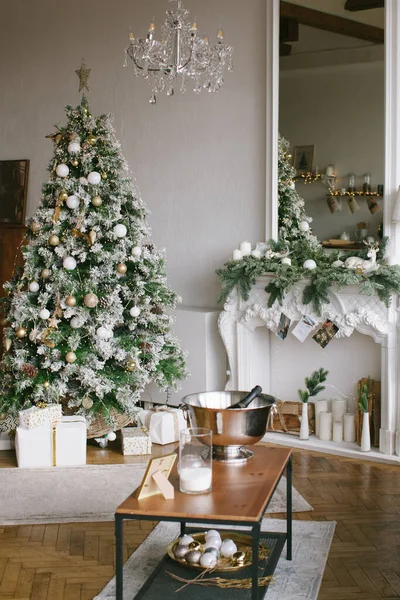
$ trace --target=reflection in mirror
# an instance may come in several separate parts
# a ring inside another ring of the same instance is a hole
[[[343,247],[343,243],[354,242],[360,243],[367,238],[378,240],[382,234],[384,165],[384,51],[383,42],[384,8],[351,12],[345,9],[345,0],[300,0],[294,3],[281,2],[279,132],[290,141],[293,160],[298,176],[295,187],[305,201],[307,214],[313,218],[313,233],[328,247]]]

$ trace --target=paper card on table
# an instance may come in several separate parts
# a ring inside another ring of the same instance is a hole
[[[314,340],[324,349],[336,334],[339,329],[337,325],[330,320],[328,318],[321,326],[313,337]]]
[[[290,320],[284,313],[281,313],[278,329],[276,332],[276,336],[282,340],[284,340],[287,336],[291,322],[291,318]]]
[[[307,337],[314,327],[315,327],[316,323],[309,315],[303,315],[302,319],[299,321],[292,331],[292,333],[299,341],[304,342]]]

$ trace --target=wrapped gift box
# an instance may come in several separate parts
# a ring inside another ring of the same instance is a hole
[[[29,429],[17,427],[15,443],[18,467],[23,468],[29,468],[59,466],[73,466],[86,464],[86,449],[87,435],[85,418],[80,416],[63,417],[56,425],[46,425]]]
[[[140,455],[151,454],[152,448],[152,442],[148,432],[145,432],[141,427],[129,427],[127,428],[122,428],[121,432],[122,436],[122,450],[124,455]]]
[[[31,429],[44,426],[45,425],[51,425],[61,420],[62,416],[62,411],[61,404],[50,404],[43,408],[33,407],[19,412],[19,426],[27,429]]]
[[[165,445],[179,440],[179,430],[187,428],[187,423],[183,411],[179,409],[174,409],[169,407],[161,406],[139,412],[137,417],[140,424],[150,430],[151,441],[156,444]]]
[[[0,450],[10,450],[14,448],[14,438],[9,435],[8,433],[2,432],[0,430]]]
[[[0,432],[4,432],[15,431],[18,426],[19,422],[18,417],[15,416],[10,414],[7,414],[7,415],[0,419]]]

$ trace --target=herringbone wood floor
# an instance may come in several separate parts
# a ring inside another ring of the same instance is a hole
[[[378,464],[295,450],[294,455],[294,485],[315,509],[310,513],[296,513],[295,518],[306,520],[337,520],[337,527],[318,600],[392,600],[400,598],[400,467]],[[114,575],[114,534],[113,523],[78,523],[72,524],[0,527],[0,600],[91,600]],[[127,558],[144,539],[154,524],[129,522],[126,524],[125,553]],[[112,444],[107,450],[89,447],[88,462],[131,462],[131,457],[123,457]],[[15,466],[15,460],[11,453],[1,452],[0,467]]]

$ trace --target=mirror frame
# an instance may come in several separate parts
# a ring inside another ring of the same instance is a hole
[[[400,264],[400,222],[392,220],[394,215],[400,211],[400,2],[396,0],[385,0],[385,44],[384,55],[385,87],[384,196],[384,208],[383,213],[384,234],[390,238],[388,248],[387,259],[390,264]],[[278,233],[278,129],[279,107],[279,46],[280,0],[265,0],[266,4],[266,191],[265,214],[265,239],[277,239]],[[383,397],[390,398],[391,402],[382,402],[380,440],[381,452],[400,455],[400,392],[397,374],[400,368],[400,332],[397,327],[398,298],[389,307],[388,317],[393,326],[393,331],[389,334],[381,355],[381,376]]]

